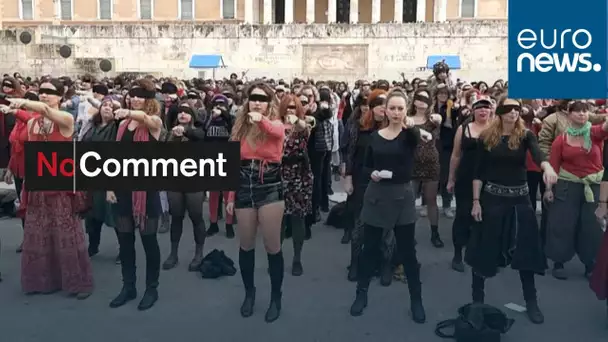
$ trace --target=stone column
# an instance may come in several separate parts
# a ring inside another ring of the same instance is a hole
[[[252,24],[253,22],[253,0],[244,0],[244,20],[245,24]]]
[[[285,17],[285,24],[292,24],[294,20],[294,0],[285,0],[285,7],[284,5],[285,14],[284,19]]]
[[[315,21],[315,0],[306,0],[306,22],[309,24],[313,24]]]
[[[371,19],[371,23],[373,24],[378,23],[380,22],[381,14],[381,0],[372,0]]]
[[[351,25],[352,24],[357,24],[359,21],[359,13],[358,4],[359,0],[350,0],[350,11],[349,16]]]
[[[447,0],[435,0],[434,17],[434,21],[437,22],[445,22],[447,19]]]
[[[337,0],[328,0],[327,23],[335,23],[337,20]]]
[[[398,23],[402,23],[403,21],[403,1],[405,0],[395,0],[394,11],[394,17],[393,21]]]
[[[272,24],[273,22],[272,12],[273,12],[272,0],[263,0],[263,23],[266,24]]]
[[[417,4],[416,19],[417,22],[425,22],[426,20],[426,0],[417,0]]]

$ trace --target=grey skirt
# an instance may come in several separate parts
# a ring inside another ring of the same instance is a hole
[[[397,226],[407,225],[416,222],[417,216],[415,205],[415,195],[411,183],[401,184],[394,184],[370,181],[364,195],[362,208],[360,218],[363,223],[368,225],[385,229],[391,229]]]

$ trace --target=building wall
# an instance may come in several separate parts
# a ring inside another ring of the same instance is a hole
[[[19,0],[0,0],[1,25],[24,25],[52,23],[55,18],[55,12],[53,0],[35,0],[34,21],[23,21],[19,19]],[[81,24],[97,20],[98,5],[97,0],[73,0],[74,13],[73,20],[56,22],[62,24]],[[479,19],[507,19],[507,0],[477,0],[477,11]],[[195,0],[195,21],[199,22],[212,21],[222,21],[221,16],[220,0]],[[140,21],[137,17],[137,0],[114,0],[113,11],[113,21],[129,22]],[[178,21],[178,0],[154,0],[154,21]],[[316,23],[327,23],[328,0],[310,0],[315,2],[315,11]],[[371,23],[371,16],[372,0],[359,0],[359,22],[364,23]],[[381,22],[393,22],[394,0],[381,0]],[[306,23],[306,0],[294,0],[294,22],[299,23]],[[447,0],[447,20],[459,20],[459,9],[461,0]],[[426,4],[426,21],[433,21],[434,11],[434,0],[425,0]],[[245,0],[237,0],[237,20],[244,20],[244,6]],[[255,17],[261,20],[263,16],[263,0],[253,6],[259,12]]]
[[[291,78],[297,76],[351,81],[360,78],[372,78],[399,79],[402,71],[408,78],[429,75],[429,71],[424,69],[429,55],[459,55],[462,61],[462,70],[455,70],[453,74],[464,79],[493,81],[498,78],[507,78],[507,26],[505,21],[463,21],[450,23],[328,25],[240,25],[232,24],[210,25],[175,24],[132,24],[63,26],[57,25],[37,25],[30,28],[6,28],[0,32],[0,73],[11,73],[18,71],[25,75],[51,74],[55,75],[91,73],[102,74],[98,66],[101,59],[109,59],[115,67],[106,75],[113,75],[120,72],[149,72],[186,78],[197,76],[198,70],[188,69],[189,61],[192,54],[221,54],[227,67],[217,71],[218,78],[245,71],[251,77]],[[30,32],[34,38],[30,44],[24,45],[18,39],[24,30]],[[72,48],[72,56],[66,59],[59,56],[59,48],[66,44]]]

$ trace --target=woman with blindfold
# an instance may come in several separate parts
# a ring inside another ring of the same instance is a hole
[[[26,192],[23,197],[20,210],[25,210],[25,221],[22,260],[22,287],[24,292],[29,294],[54,292],[64,290],[80,299],[88,298],[93,290],[93,279],[91,266],[86,247],[84,233],[82,229],[75,196],[72,192],[56,191],[41,191],[39,192]],[[28,121],[28,141],[48,141],[71,142],[74,131],[74,116],[59,109],[65,89],[61,81],[53,79],[41,84],[39,91],[40,102],[21,99],[9,99],[12,108],[25,109],[39,114]],[[27,182],[23,186],[27,190]]]
[[[312,212],[312,205],[313,177],[307,150],[309,136],[314,120],[311,116],[305,117],[303,108],[295,95],[287,94],[283,96],[279,109],[279,114],[285,126],[286,135],[282,160],[282,178],[284,182],[285,200],[285,221],[290,229],[293,242],[294,254],[292,265],[292,276],[301,276],[303,272],[301,257],[302,250],[305,239],[306,226],[305,217]],[[286,232],[285,237],[289,237]]]
[[[195,254],[188,267],[189,272],[193,272],[198,270],[203,258],[203,250],[205,239],[205,226],[202,213],[205,194],[204,192],[176,192],[168,191],[167,195],[171,217],[170,239],[171,241],[171,251],[168,257],[161,267],[166,270],[174,268],[178,263],[178,257],[179,243],[181,239],[183,231],[183,223],[186,211],[191,219],[194,232],[195,248]],[[196,113],[193,108],[189,107],[188,103],[181,103],[177,109],[178,113],[176,121],[166,141],[175,142],[202,141],[205,137],[205,133],[202,126],[194,126],[197,119]]]
[[[233,117],[229,111],[229,99],[223,95],[217,94],[212,98],[211,103],[212,108],[211,113],[204,125],[205,129],[205,141],[210,142],[225,142],[229,141],[234,123]],[[209,193],[209,202],[210,224],[207,234],[209,236],[215,235],[219,232],[218,219],[223,210],[220,206],[221,204],[222,194],[224,202],[228,203],[228,192],[223,193],[215,191]],[[226,237],[232,239],[235,235],[233,227],[233,214],[226,214]]]
[[[585,277],[590,278],[601,241],[602,231],[599,223],[594,214],[600,200],[600,185],[605,171],[602,163],[604,141],[608,138],[608,122],[592,126],[589,120],[589,106],[586,102],[575,101],[569,105],[568,111],[570,124],[566,132],[555,139],[552,145],[550,160],[552,166],[558,173],[559,180],[553,189],[549,188],[545,189],[545,199],[549,202],[546,241],[546,253],[548,258],[554,262],[554,276],[559,279],[568,279],[563,265],[570,261],[576,253],[585,267]]]
[[[256,232],[261,231],[268,258],[269,271],[271,286],[271,301],[265,316],[266,322],[272,322],[279,318],[281,309],[282,287],[284,271],[284,261],[281,246],[282,219],[285,207],[281,174],[281,164],[285,134],[284,126],[280,119],[272,91],[265,83],[254,83],[249,88],[246,102],[237,116],[232,133],[232,140],[241,142],[241,162],[239,188],[230,194],[226,210],[228,214],[237,213],[239,234],[239,266],[245,289],[245,297],[240,311],[243,318],[253,315],[256,290],[254,284],[255,256]]]
[[[479,137],[491,122],[493,107],[490,98],[483,96],[479,96],[472,102],[473,120],[458,127],[456,131],[450,163],[447,191],[454,194],[456,199],[456,212],[452,227],[452,237],[454,248],[454,255],[451,264],[452,269],[458,272],[465,272],[462,252],[468,242],[471,228],[474,222],[471,216],[472,204],[472,184],[477,154],[477,146]]]
[[[413,172],[413,178],[416,183],[414,187],[422,192],[423,200],[427,208],[427,212],[431,228],[431,242],[435,248],[443,248],[444,244],[440,237],[439,228],[439,210],[437,204],[437,198],[439,185],[440,169],[439,152],[437,146],[437,140],[439,136],[442,119],[441,115],[431,113],[432,105],[432,99],[429,91],[422,89],[418,89],[414,94],[412,103],[408,111],[408,116],[413,119],[416,126],[433,134],[434,139],[430,142],[418,144]]]
[[[116,221],[116,228],[118,232],[123,286],[118,296],[111,301],[110,307],[114,308],[122,306],[137,297],[136,282],[136,269],[135,232],[138,231],[143,245],[146,259],[146,290],[138,306],[138,310],[146,310],[152,307],[158,299],[158,292],[160,264],[160,252],[157,237],[157,232],[162,209],[158,191],[135,191],[131,192],[117,190],[107,192],[107,200],[115,205]],[[135,82],[129,92],[131,109],[120,109],[115,112],[115,118],[122,121],[118,128],[116,141],[137,143],[139,142],[158,141],[160,137],[162,128],[162,121],[160,117],[160,105],[156,98],[156,90],[154,85],[150,80],[142,79]]]
[[[477,223],[473,226],[469,244],[466,251],[465,260],[472,268],[472,293],[474,302],[484,302],[485,294],[485,279],[495,276],[498,272],[498,268],[510,266],[519,272],[528,316],[532,323],[539,324],[544,323],[544,317],[538,305],[534,274],[544,274],[547,264],[541,241],[536,214],[532,207],[527,184],[527,170],[526,165],[527,151],[531,152],[533,160],[544,171],[544,182],[550,188],[557,180],[557,176],[551,165],[541,152],[535,135],[526,129],[521,116],[521,102],[503,97],[499,102],[496,110],[497,118],[482,132],[478,146],[473,185],[472,216]]]

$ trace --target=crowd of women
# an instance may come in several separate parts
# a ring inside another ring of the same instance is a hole
[[[114,227],[119,248],[118,262],[122,271],[122,289],[109,305],[115,309],[137,298],[135,234],[140,236],[146,260],[145,290],[137,308],[149,309],[157,302],[160,270],[176,268],[186,214],[193,224],[195,253],[187,268],[194,272],[201,267],[206,236],[219,233],[218,217],[225,216],[225,237],[239,239],[238,263],[246,295],[239,311],[244,318],[253,315],[256,293],[254,280],[256,236],[261,234],[268,260],[271,298],[265,317],[268,323],[280,318],[284,272],[283,241],[291,237],[294,253],[291,268],[293,277],[304,274],[302,251],[306,240],[312,237],[312,226],[321,220],[321,212],[328,212],[333,181],[342,177],[347,195],[343,244],[351,244],[350,263],[346,277],[357,284],[350,314],[359,317],[368,304],[368,291],[371,278],[379,273],[381,284],[388,287],[395,276],[405,278],[409,289],[411,318],[419,324],[426,321],[415,235],[418,217],[428,216],[430,245],[443,249],[439,216],[453,217],[452,238],[454,253],[451,263],[453,271],[464,272],[467,264],[471,269],[472,302],[484,302],[485,280],[496,276],[500,268],[509,266],[519,272],[528,318],[535,324],[545,321],[537,299],[535,277],[550,269],[555,279],[569,278],[564,265],[578,254],[596,297],[606,301],[608,289],[608,239],[603,221],[608,212],[608,177],[604,169],[608,125],[603,111],[605,100],[522,100],[507,98],[508,83],[499,79],[490,87],[484,82],[469,83],[453,79],[446,64],[437,63],[429,80],[357,82],[353,87],[344,82],[263,80],[245,81],[234,74],[222,81],[196,79],[188,81],[127,76],[98,80],[90,76],[34,79],[5,75],[2,84],[0,155],[6,183],[15,183],[23,226],[21,281],[23,292],[31,294],[65,291],[82,300],[90,296],[94,290],[90,258],[98,253],[102,226]],[[184,143],[214,141],[240,141],[241,153],[238,188],[229,193],[134,191],[117,189],[88,193],[26,191],[24,145],[27,141],[75,141],[111,141]],[[157,233],[169,232],[171,248],[163,263]],[[205,227],[203,202],[209,198],[209,229]],[[537,194],[542,194],[540,224],[536,214]],[[422,198],[422,207],[416,208],[416,197]]]

